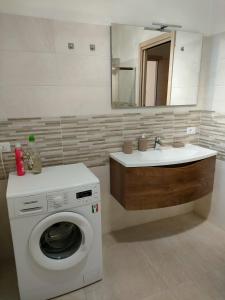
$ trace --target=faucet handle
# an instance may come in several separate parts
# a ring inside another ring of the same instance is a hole
[[[155,150],[160,148],[161,144],[162,146],[161,140],[162,139],[158,136],[155,137],[154,148]]]

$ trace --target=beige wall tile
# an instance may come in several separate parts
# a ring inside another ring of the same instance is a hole
[[[34,86],[36,85],[28,86],[7,85],[3,86],[0,86],[0,93],[1,105],[3,105],[4,109],[0,109],[0,119],[7,118],[17,118],[19,114],[20,118],[27,117],[38,117],[42,116],[47,117],[61,116],[62,114],[67,116],[76,115],[78,111],[80,115],[109,113],[111,109],[110,104],[110,86],[106,86],[99,87],[91,86],[87,87],[83,86]]]
[[[52,85],[57,83],[56,62],[54,54],[46,53],[19,52],[14,52],[0,51],[0,84],[3,85]],[[33,102],[33,99],[29,100]]]
[[[28,17],[8,15],[1,14],[0,17],[1,26],[0,31],[0,41],[3,41],[0,46],[0,88],[4,88],[0,92],[3,96],[0,117],[30,117],[35,115],[31,112],[32,105],[36,110],[35,116],[69,115],[73,114],[118,113],[131,112],[131,110],[111,110],[110,75],[110,31],[108,26],[84,24],[78,23],[57,21]],[[75,50],[69,51],[67,47],[68,42],[75,42]],[[90,43],[96,44],[96,51],[91,52],[89,48]],[[142,111],[149,112],[153,109],[134,109],[132,112]],[[13,86],[13,90],[6,93],[7,86]],[[163,111],[169,109],[163,108],[156,108],[155,111]],[[56,92],[45,86],[55,86]],[[85,109],[83,104],[89,102],[88,109]],[[10,101],[14,97],[13,92],[19,100]],[[53,103],[57,104],[52,111]],[[36,88],[44,85],[46,88]]]
[[[53,21],[55,48],[57,53],[63,52],[67,54],[84,55],[92,55],[96,56],[97,55],[109,57],[110,55],[109,30],[108,26],[95,25],[87,24],[83,24],[68,22]],[[75,48],[74,50],[68,50],[68,42],[74,42]],[[96,44],[96,50],[92,52],[89,46],[91,44]]]
[[[59,80],[59,84],[64,85],[81,85],[86,87],[91,86],[103,86],[110,85],[110,64],[109,59],[99,56],[89,56],[81,55],[83,56],[73,55],[61,54],[57,54],[56,57],[57,69]]]
[[[194,208],[196,212],[197,213],[203,217],[208,219],[209,221],[225,230],[225,203],[224,199],[225,189],[224,181],[225,175],[225,162],[223,161],[217,160],[216,166],[215,177],[214,186],[214,190],[212,194],[197,201],[195,204]]]
[[[23,51],[46,52],[53,52],[55,47],[54,45],[53,34],[52,21],[45,19],[29,17],[26,17],[15,15],[0,14],[0,50],[15,51]]]

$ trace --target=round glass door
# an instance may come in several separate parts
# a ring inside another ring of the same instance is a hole
[[[82,235],[81,231],[78,226],[72,223],[68,222],[59,222],[54,224],[45,230],[42,235],[40,239],[40,247],[43,253],[48,257],[54,259],[64,259],[70,256],[76,252],[80,248],[82,241]]]
[[[72,267],[80,263],[89,253],[93,240],[93,230],[88,220],[82,215],[72,212],[61,212],[48,216],[37,224],[31,233],[29,241],[29,249],[32,257],[39,266],[51,270],[64,270]]]

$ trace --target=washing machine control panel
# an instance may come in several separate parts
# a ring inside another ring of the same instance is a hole
[[[56,191],[56,192],[47,193],[47,203],[48,211],[51,212],[63,209],[67,209],[91,204],[96,202],[100,200],[100,189],[98,184],[95,185],[84,186],[80,186],[82,187],[72,189]]]

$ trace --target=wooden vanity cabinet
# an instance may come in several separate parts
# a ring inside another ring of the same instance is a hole
[[[110,158],[110,189],[113,196],[126,210],[139,210],[161,208],[182,204],[196,200],[212,192],[213,188],[216,156],[213,156],[202,160],[181,164],[164,166],[144,167],[126,167],[121,164],[112,158]]]

